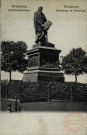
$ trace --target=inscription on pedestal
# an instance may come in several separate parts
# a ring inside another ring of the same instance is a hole
[[[28,66],[30,67],[34,66],[38,66],[40,64],[38,63],[39,61],[38,55],[33,56],[29,57]]]

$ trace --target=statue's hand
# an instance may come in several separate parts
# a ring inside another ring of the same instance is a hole
[[[41,27],[44,28],[44,25],[42,23]]]
[[[45,26],[43,24],[41,25],[42,29],[45,29]]]

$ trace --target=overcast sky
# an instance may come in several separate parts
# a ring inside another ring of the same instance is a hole
[[[39,6],[43,6],[43,11],[47,19],[48,20],[52,21],[53,25],[51,27],[48,32],[48,38],[49,42],[53,43],[57,49],[63,50],[62,51],[60,55],[61,56],[63,56],[70,52],[71,49],[74,48],[82,47],[86,52],[87,50],[87,12],[61,12],[56,11],[56,9],[61,10],[68,10],[72,8],[64,8],[64,5],[72,6],[71,5],[75,6],[79,6],[79,9],[77,10],[83,10],[87,9],[87,2],[84,0],[82,1],[80,0],[78,4],[78,0],[72,0],[74,1],[69,0],[65,1],[61,0],[36,0],[38,1],[32,0],[2,0],[1,15],[1,31],[2,41],[8,41],[6,40],[13,41],[23,41],[27,43],[28,49],[31,49],[33,44],[35,44],[35,37],[33,21],[34,12],[36,11]],[[22,74],[14,73],[13,72],[12,78],[15,79],[20,79],[22,78]],[[79,79],[80,82],[87,82],[86,77],[87,79],[87,75],[83,75],[85,76],[80,76]],[[26,9],[31,11],[8,11],[8,9]],[[66,76],[66,81],[74,81],[74,76],[69,76],[71,77]],[[17,5],[27,6],[27,8],[12,8],[12,5],[19,6]],[[3,72],[2,73],[2,79],[6,79],[8,78],[8,74]]]

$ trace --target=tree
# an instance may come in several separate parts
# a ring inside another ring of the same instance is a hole
[[[10,41],[2,41],[1,46],[1,70],[6,71],[4,72],[9,72],[10,74],[10,81],[11,79],[11,75],[12,71],[17,71],[22,72],[26,69],[27,65],[27,60],[25,59],[25,55],[27,47],[25,42],[21,41],[16,42]]]
[[[83,48],[78,48],[76,49],[72,49],[69,54],[62,58],[62,67],[66,74],[70,74],[75,75],[75,82],[77,82],[77,76],[84,73],[87,73],[87,53],[83,50],[81,49]]]

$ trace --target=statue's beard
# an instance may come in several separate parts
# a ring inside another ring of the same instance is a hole
[[[42,14],[42,12],[37,12],[40,14]]]

